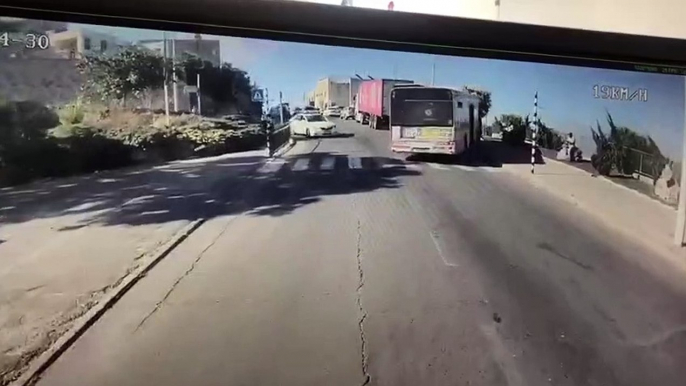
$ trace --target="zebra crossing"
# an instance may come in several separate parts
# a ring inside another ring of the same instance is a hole
[[[292,172],[331,172],[345,170],[354,171],[371,170],[387,171],[392,170],[403,170],[415,172],[423,172],[430,169],[442,172],[454,172],[457,170],[468,172],[497,172],[501,169],[489,167],[481,167],[453,164],[427,163],[411,162],[393,158],[369,157],[363,157],[344,155],[328,155],[324,156],[314,155],[281,159],[273,159],[268,162],[259,169],[257,173],[275,173],[284,170],[289,170]]]

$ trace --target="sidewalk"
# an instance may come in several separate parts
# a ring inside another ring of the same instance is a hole
[[[32,183],[28,185],[0,190],[0,339],[0,385],[14,379],[29,361],[46,349],[118,283],[141,264],[162,245],[199,217],[215,217],[230,213],[234,188],[246,183],[251,170],[258,168],[267,158],[264,151],[231,154],[213,158],[174,162],[163,165],[111,171],[99,174]]]
[[[673,239],[676,221],[676,210],[640,193],[614,183],[602,177],[595,177],[584,171],[558,161],[545,158],[546,165],[535,165],[535,174],[531,175],[531,166],[527,164],[515,164],[503,165],[504,169],[524,179],[537,188],[542,189],[573,204],[597,220],[630,238],[640,242],[658,253],[679,269],[686,271],[686,250],[673,244]]]

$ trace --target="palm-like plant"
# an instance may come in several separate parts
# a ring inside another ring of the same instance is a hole
[[[592,136],[596,146],[596,152],[591,159],[593,167],[602,175],[609,175],[613,170],[623,174],[631,174],[640,169],[644,165],[648,167],[648,173],[657,178],[668,161],[662,154],[658,146],[650,136],[644,136],[627,127],[619,126],[615,123],[609,111],[606,118],[610,129],[608,135],[603,131],[599,122],[596,122],[596,129],[591,128]],[[643,153],[647,155],[641,162],[639,153]]]

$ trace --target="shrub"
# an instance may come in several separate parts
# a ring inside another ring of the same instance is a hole
[[[57,142],[47,139],[32,141],[24,141],[4,151],[3,157],[4,165],[3,169],[9,169],[10,178],[10,183],[22,183],[36,178],[65,176],[71,174],[73,167],[69,149],[61,146]]]
[[[596,123],[596,129],[591,128],[592,136],[596,146],[596,153],[592,160],[593,165],[599,173],[607,175],[614,171],[627,175],[637,172],[639,168],[643,168],[642,172],[646,172],[652,175],[655,181],[658,178],[664,167],[669,161],[661,152],[658,146],[651,137],[641,135],[629,128],[616,125],[612,117],[608,111],[607,118],[609,133],[604,132],[599,122]],[[645,164],[641,166],[640,158],[636,151],[648,154]]]
[[[59,121],[57,114],[45,106],[37,102],[29,101],[23,102],[0,102],[0,167],[4,167],[8,162],[7,158],[15,156],[18,148],[23,146],[24,142],[39,141],[43,140],[46,136],[47,130],[57,125]]]
[[[25,140],[34,140],[44,138],[48,129],[52,128],[59,125],[59,117],[55,112],[42,104],[34,101],[23,101],[21,102],[10,102],[10,104],[14,104],[15,114],[14,124],[21,138]]]
[[[87,134],[89,135],[76,136],[68,138],[62,141],[69,149],[70,154],[73,159],[72,163],[75,173],[85,173],[103,170],[113,169],[127,166],[133,164],[133,148],[120,141],[112,139],[99,135]]]
[[[501,127],[503,132],[502,141],[505,143],[516,146],[523,144],[526,138],[527,133],[528,117],[524,118],[520,116],[512,114],[506,114],[496,119],[496,124]]]
[[[81,124],[84,120],[85,116],[85,112],[84,107],[80,101],[76,102],[63,107],[59,112],[59,116],[60,122],[63,126],[68,126],[72,125]]]

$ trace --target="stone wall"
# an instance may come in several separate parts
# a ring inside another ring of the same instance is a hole
[[[56,58],[24,58],[20,59],[0,59],[0,96],[6,99],[15,101],[28,100],[39,101],[48,105],[57,106],[66,104],[74,100],[79,94],[84,81],[83,77],[76,67],[77,62],[73,60]]]

